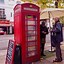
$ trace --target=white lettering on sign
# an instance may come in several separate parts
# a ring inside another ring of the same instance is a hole
[[[37,9],[31,8],[24,8],[24,10],[35,11],[39,11]]]
[[[19,8],[15,10],[15,13],[20,12],[21,12],[21,9]]]

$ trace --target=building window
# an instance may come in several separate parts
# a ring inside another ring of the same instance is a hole
[[[11,13],[11,18],[12,16],[12,11]]]
[[[1,9],[0,7],[0,19],[6,19],[5,10],[6,9]]]
[[[4,3],[4,0],[0,0],[0,3]]]

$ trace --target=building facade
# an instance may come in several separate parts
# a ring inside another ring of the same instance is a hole
[[[15,5],[18,3],[20,3],[20,0],[0,0],[0,29],[1,29],[7,33],[8,35],[8,33],[12,33],[13,31],[13,27],[14,25],[13,26],[14,22],[13,24],[14,20],[14,10],[13,10]],[[7,24],[7,22],[8,22],[8,23]]]
[[[13,14],[13,9],[16,4],[16,0],[0,0],[0,12],[2,12],[0,15],[1,17],[2,15],[2,19],[6,18],[6,20],[15,21],[13,20],[14,12]]]

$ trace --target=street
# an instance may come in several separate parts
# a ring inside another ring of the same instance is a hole
[[[8,43],[11,38],[13,40],[14,39],[13,35],[0,35],[0,50],[5,49],[8,47]]]

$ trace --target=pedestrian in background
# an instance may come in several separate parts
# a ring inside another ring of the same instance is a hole
[[[43,23],[40,25],[40,35],[41,47],[41,55],[43,56],[47,56],[44,54],[44,50],[46,39],[46,34],[48,34],[48,29],[45,25],[45,22],[41,22]]]
[[[53,39],[54,41],[54,37],[52,29],[53,31],[54,28],[54,23],[53,26],[51,30],[51,47],[54,48],[53,52],[55,52],[55,45]]]
[[[55,45],[56,51],[56,56],[55,60],[52,61],[54,62],[61,62],[62,60],[62,56],[61,52],[60,43],[62,40],[62,35],[61,37],[62,29],[62,25],[59,20],[59,18],[55,18],[55,20],[54,18],[55,22],[54,26],[52,30],[53,34],[53,41]]]

